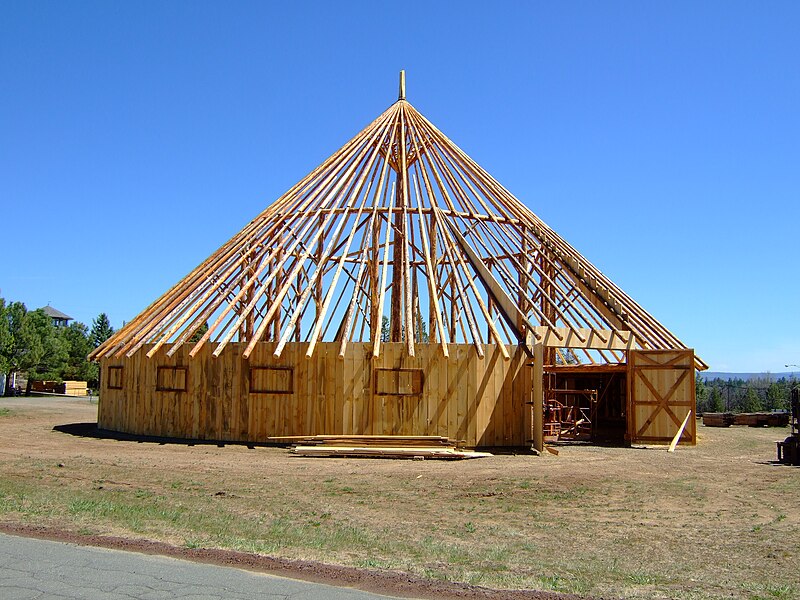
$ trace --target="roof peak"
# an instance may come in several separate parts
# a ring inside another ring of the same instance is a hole
[[[406,100],[405,72],[405,70],[401,70],[399,76],[399,91],[398,100]]]

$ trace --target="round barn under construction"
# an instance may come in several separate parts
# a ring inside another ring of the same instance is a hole
[[[402,73],[399,100],[282,196],[160,298],[92,353],[102,368],[99,428],[135,434],[209,440],[263,442],[275,437],[323,435],[443,435],[476,447],[524,446],[542,449],[547,441],[574,440],[647,443],[671,441],[683,424],[682,442],[695,444],[695,370],[707,367],[669,331],[549,227],[406,101]]]

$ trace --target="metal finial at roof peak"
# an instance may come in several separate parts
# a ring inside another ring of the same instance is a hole
[[[399,93],[398,100],[406,100],[405,83],[405,71],[401,69],[400,73],[399,84]]]

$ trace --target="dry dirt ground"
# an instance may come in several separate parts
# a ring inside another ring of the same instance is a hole
[[[0,399],[0,528],[9,531],[182,556],[355,586],[397,595],[423,597],[550,598],[561,592],[583,597],[668,598],[800,598],[800,468],[775,465],[775,441],[788,435],[788,429],[708,428],[698,425],[699,444],[667,453],[665,448],[561,447],[559,456],[502,455],[467,461],[299,458],[283,448],[229,444],[174,443],[99,436],[93,425],[98,407],[85,399]]]

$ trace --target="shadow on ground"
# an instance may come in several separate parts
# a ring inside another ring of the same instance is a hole
[[[285,447],[289,444],[282,443],[238,442],[211,440],[202,440],[138,435],[102,429],[98,427],[96,422],[85,422],[81,423],[72,423],[54,426],[52,430],[76,437],[145,443],[151,443],[160,445],[205,446],[213,445],[218,447],[233,446],[241,446],[253,449],[257,447]]]

